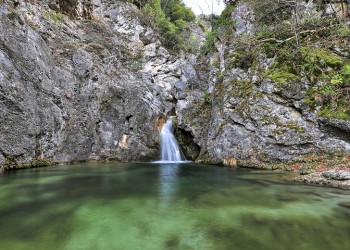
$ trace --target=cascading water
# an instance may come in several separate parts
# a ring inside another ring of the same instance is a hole
[[[185,160],[182,156],[182,154],[175,137],[173,133],[173,121],[171,117],[163,126],[161,132],[161,162],[182,162]]]

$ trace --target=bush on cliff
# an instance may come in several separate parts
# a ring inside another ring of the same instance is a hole
[[[142,7],[142,11],[147,15],[151,22],[155,24],[160,31],[162,35],[164,44],[169,48],[176,49],[182,49],[186,48],[186,41],[182,38],[184,38],[184,32],[188,27],[188,22],[194,21],[195,17],[191,10],[183,4],[181,0],[148,0]]]

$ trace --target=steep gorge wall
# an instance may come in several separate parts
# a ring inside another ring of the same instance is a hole
[[[181,80],[186,83],[182,69],[186,64],[186,59],[172,56],[160,43],[155,32],[144,24],[143,17],[135,6],[124,1],[109,1],[61,0],[57,1],[3,1],[0,6],[0,164],[19,165],[38,159],[49,159],[55,162],[69,162],[90,160],[113,159],[123,161],[152,160],[159,158],[159,120],[174,110],[174,100],[173,93],[174,85]]]
[[[307,72],[296,75],[286,70],[288,66],[284,66],[279,61],[287,60],[288,55],[284,58],[279,57],[278,52],[268,54],[264,48],[270,46],[279,46],[280,50],[286,48],[275,43],[260,42],[255,34],[262,28],[256,26],[254,10],[244,1],[237,1],[230,16],[234,24],[222,32],[219,29],[215,47],[216,52],[209,53],[202,64],[197,67],[199,73],[208,64],[210,70],[206,87],[199,94],[197,90],[187,92],[188,97],[178,100],[177,105],[179,127],[193,134],[201,150],[198,161],[232,165],[238,164],[249,166],[260,166],[265,162],[288,160],[299,160],[314,156],[341,155],[350,155],[350,133],[349,111],[345,105],[348,94],[341,95],[343,100],[324,93],[342,74],[342,83],[338,87],[340,92],[347,93],[349,86],[347,68],[350,64],[349,40],[347,36],[339,42],[339,37],[323,35],[309,36],[301,40],[300,61],[293,61],[299,67],[308,62],[325,74],[314,75]],[[299,6],[301,22],[313,18],[321,23],[332,16],[330,5],[325,5],[322,10],[314,1],[307,1]],[[338,91],[335,86],[331,88],[333,92]],[[226,35],[233,28],[232,34]],[[287,20],[286,25],[293,23]]]

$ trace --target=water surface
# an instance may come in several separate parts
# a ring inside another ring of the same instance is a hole
[[[335,189],[291,184],[280,182],[279,175],[243,169],[233,169],[195,164],[117,164],[86,164],[35,169],[6,173],[0,176],[0,246],[1,250],[24,249],[161,249],[291,249],[334,249],[338,250],[350,249],[350,192]]]

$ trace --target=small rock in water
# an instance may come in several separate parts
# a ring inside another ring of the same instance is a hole
[[[343,207],[350,208],[350,201],[343,201],[338,204]]]
[[[322,176],[328,179],[339,180],[350,180],[350,171],[340,170],[332,170],[328,171],[322,172]]]
[[[224,166],[235,167],[237,167],[237,160],[233,158],[227,158],[223,159],[223,162]]]

